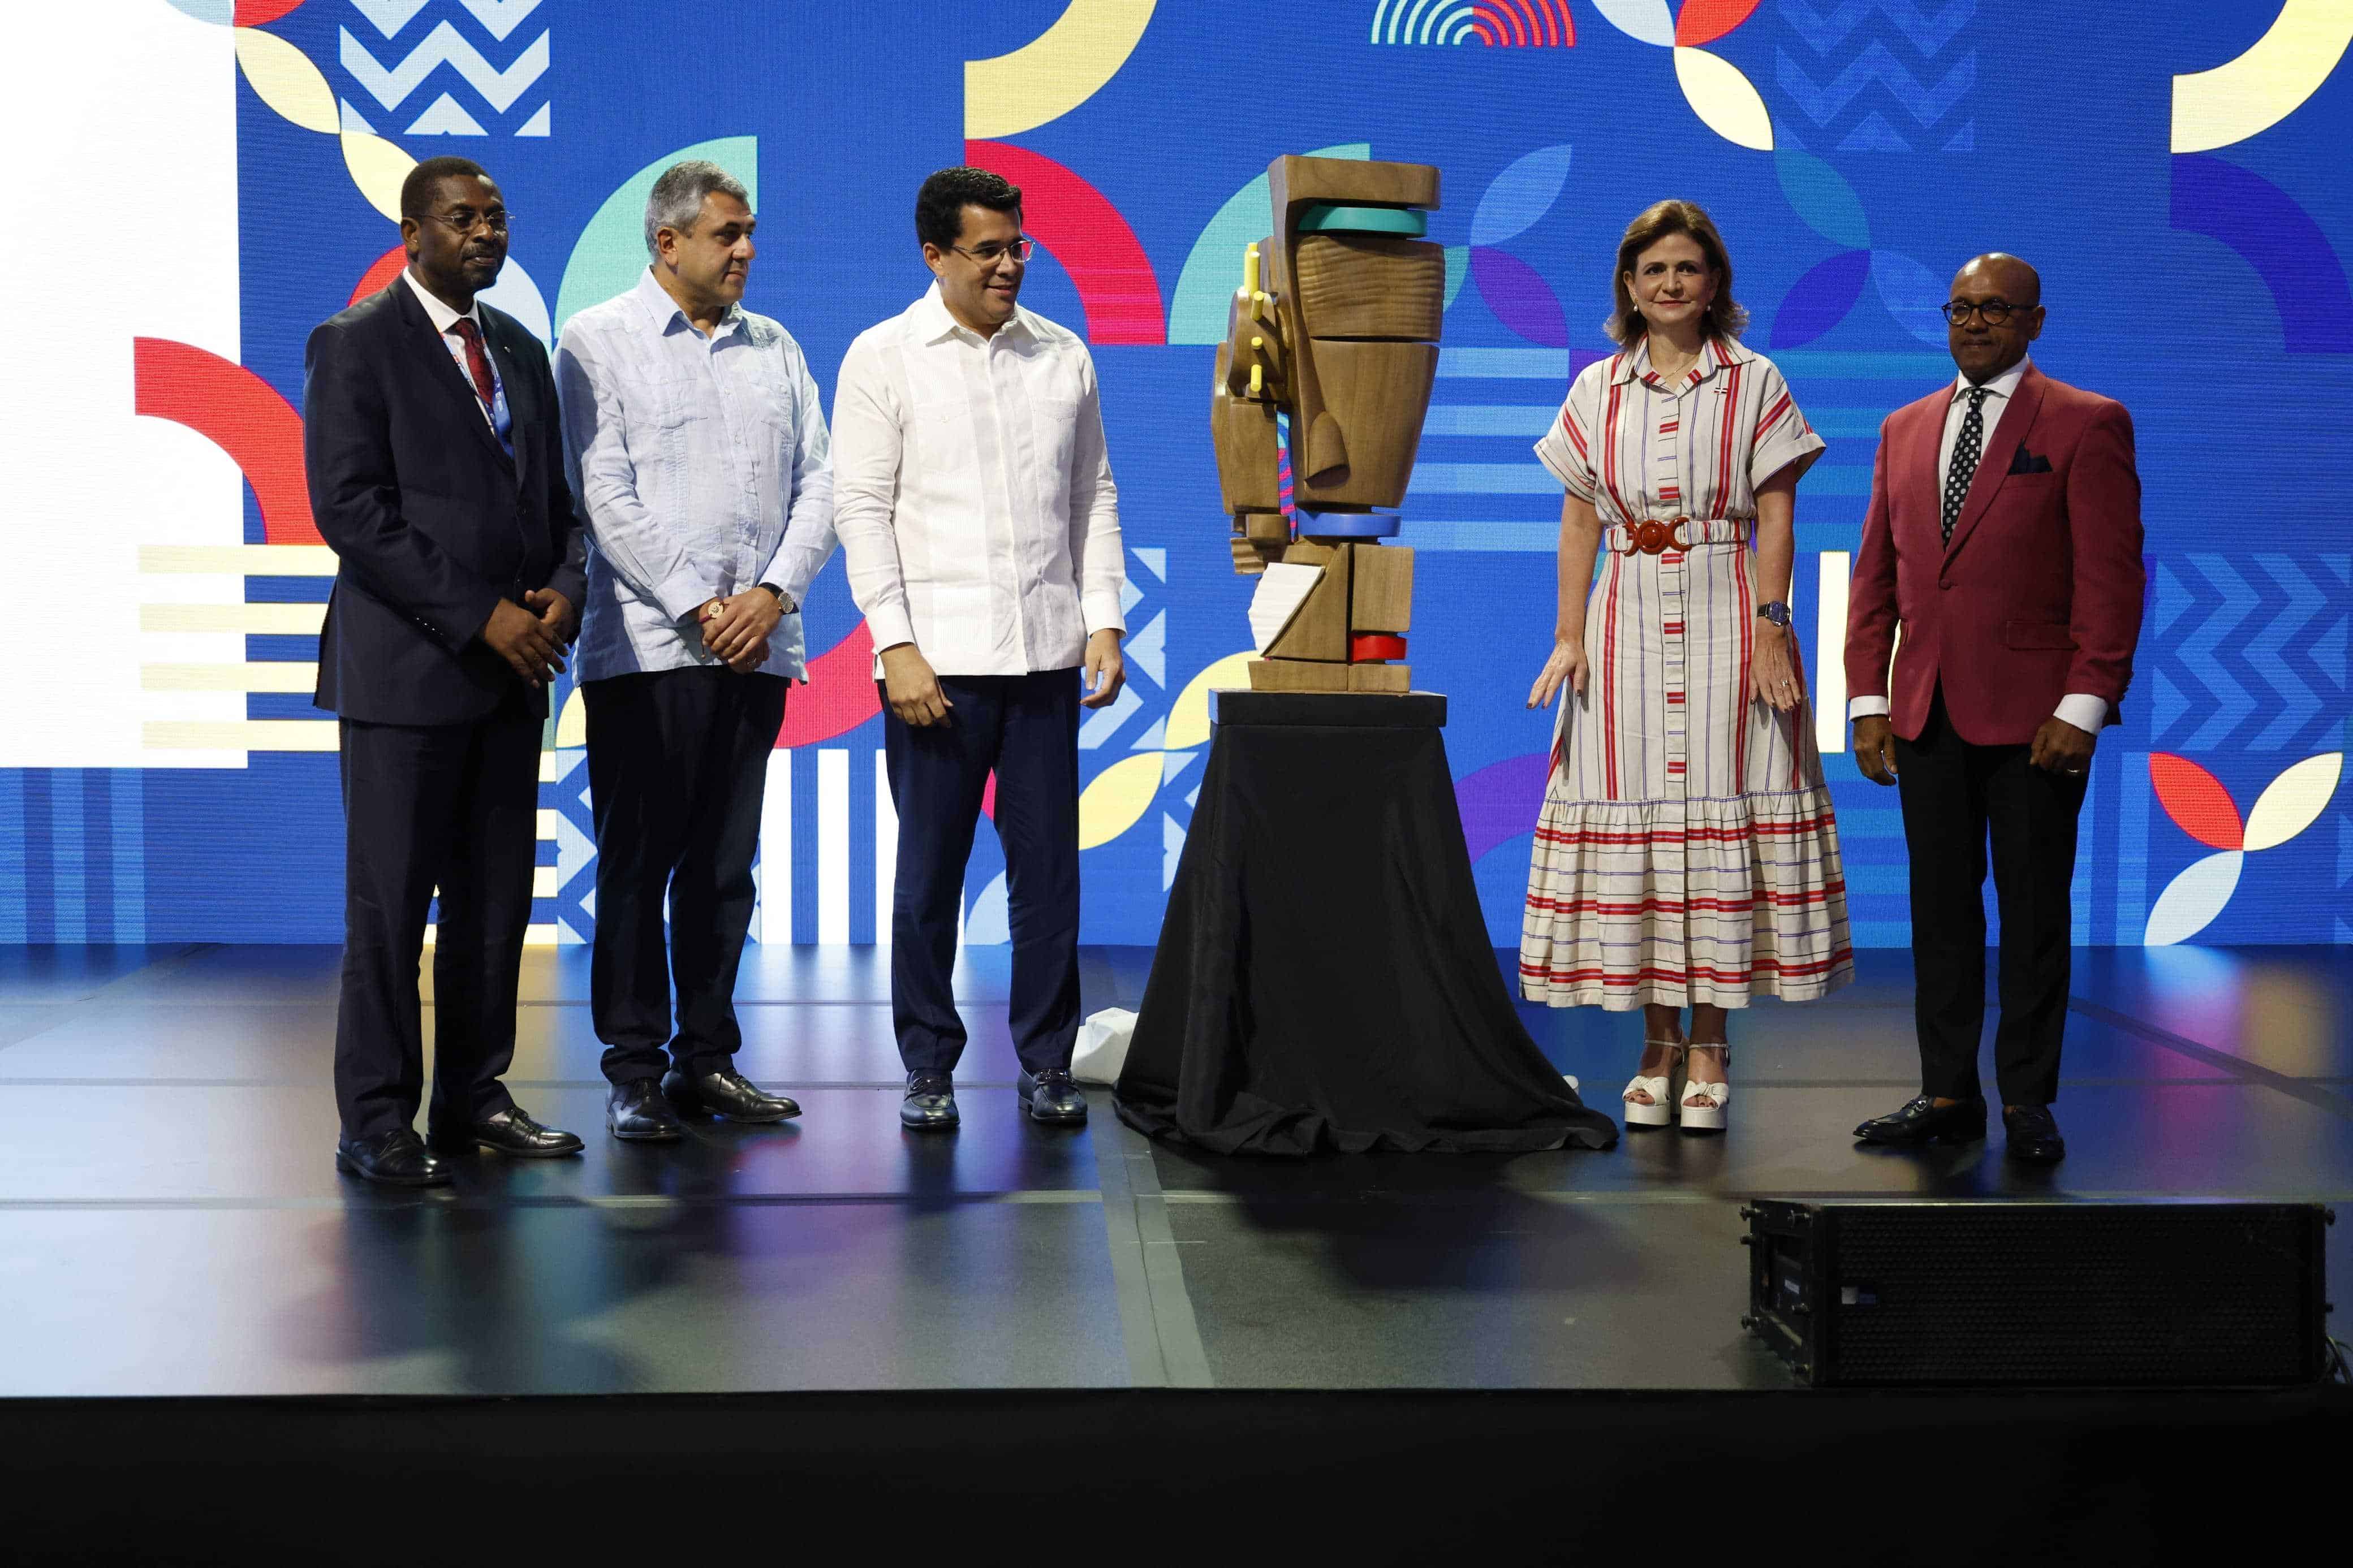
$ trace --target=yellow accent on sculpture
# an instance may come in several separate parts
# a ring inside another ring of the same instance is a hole
[[[322,72],[297,47],[274,35],[254,28],[235,28],[235,46],[237,61],[249,85],[269,108],[293,124],[316,133],[333,134],[340,129],[336,98]]]
[[[1247,686],[1247,668],[1254,655],[1247,650],[1222,658],[1198,673],[1185,688],[1172,707],[1164,735],[1164,744],[1168,751],[1184,751],[1208,743],[1210,738],[1209,693],[1213,688]]]
[[[2336,68],[2353,41],[2353,0],[2286,0],[2269,30],[2241,56],[2211,69],[2173,77],[2171,153],[2202,153],[2245,140],[2276,124],[2309,99]]]
[[[1706,50],[1680,46],[1672,50],[1677,80],[1695,114],[1714,132],[1736,144],[1758,151],[1771,151],[1775,143],[1770,116],[1756,89],[1737,68]]]
[[[417,161],[390,142],[374,134],[354,132],[342,134],[341,146],[347,169],[359,191],[382,216],[396,222],[400,221],[399,195],[402,184]]]
[[[2295,838],[2318,818],[2335,794],[2342,774],[2343,752],[2329,752],[2310,757],[2285,770],[2264,789],[2249,814],[2242,847],[2250,852],[2269,849]]]
[[[1149,807],[1163,780],[1161,753],[1149,752],[1125,757],[1099,774],[1082,792],[1079,803],[1079,838],[1081,850],[1096,847],[1119,837],[1135,824]]]
[[[971,139],[999,139],[1029,130],[1068,113],[1099,91],[1124,64],[1136,47],[1155,10],[1156,0],[1073,0],[1053,26],[1028,45],[1005,56],[965,62],[965,135]]]

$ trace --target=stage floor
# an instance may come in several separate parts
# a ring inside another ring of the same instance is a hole
[[[1151,1146],[1117,1122],[1102,1091],[1084,1131],[1041,1130],[1017,1114],[1001,949],[968,952],[957,985],[975,1037],[958,1078],[965,1127],[952,1137],[902,1132],[884,950],[753,948],[742,972],[744,1072],[802,1100],[804,1118],[771,1130],[707,1124],[681,1146],[620,1146],[605,1134],[583,950],[532,952],[512,1088],[532,1113],[588,1139],[582,1160],[460,1162],[455,1189],[413,1196],[371,1190],[335,1174],[330,1072],[337,949],[197,946],[0,951],[0,1395],[503,1394],[1075,1387],[1783,1388],[1788,1377],[1736,1325],[1746,1300],[1738,1204],[1748,1195],[2349,1198],[2353,1183],[2353,956],[2344,949],[2081,951],[2059,1115],[2073,1152],[2054,1172],[2014,1169],[1989,1144],[1916,1154],[1854,1149],[1847,1130],[1914,1091],[1907,953],[1866,952],[1857,985],[1811,1006],[1760,1005],[1735,1020],[1734,1129],[1721,1139],[1637,1132],[1611,1152],[1501,1157],[1362,1156],[1291,1163],[1205,1159]],[[1630,1016],[1523,1009],[1539,1041],[1603,1105],[1614,1105],[1640,1032]],[[1092,948],[1082,956],[1086,1008],[1138,1005],[1150,952]],[[2330,1231],[2331,1277],[2353,1279],[2353,1224]]]

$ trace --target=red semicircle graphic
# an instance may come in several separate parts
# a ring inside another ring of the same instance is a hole
[[[881,712],[880,698],[872,674],[874,652],[869,627],[861,619],[848,636],[828,651],[807,661],[807,684],[791,695],[775,748],[784,750],[825,742],[858,727]]]
[[[2235,851],[2243,847],[2244,827],[2239,813],[2226,788],[2209,770],[2185,758],[2164,752],[2151,752],[2147,762],[2154,789],[2168,816],[2189,837],[2212,848]]]
[[[1094,345],[1164,344],[1166,340],[1166,310],[1154,267],[1127,221],[1100,191],[1070,169],[1025,148],[1000,142],[966,141],[967,163],[997,174],[1023,190],[1024,226],[1069,272],[1086,312],[1086,338]]]
[[[211,440],[237,464],[258,501],[268,543],[322,545],[308,499],[301,416],[276,390],[249,370],[193,346],[167,340],[134,338],[134,412],[175,422]]]
[[[371,264],[353,290],[346,305],[354,305],[387,287],[398,277],[406,263],[406,249],[403,244],[395,246]]]

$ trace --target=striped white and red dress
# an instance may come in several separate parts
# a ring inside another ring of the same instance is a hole
[[[1823,449],[1772,363],[1733,342],[1712,339],[1695,368],[1672,387],[1651,373],[1646,342],[1583,371],[1535,454],[1573,494],[1593,504],[1604,528],[1601,562],[1586,615],[1587,692],[1562,690],[1548,786],[1535,839],[1520,955],[1524,995],[1556,1005],[1745,1005],[1753,995],[1817,998],[1853,977],[1841,859],[1809,706],[1783,713],[1744,697],[1755,631],[1754,487],[1789,467],[1801,473]],[[1659,553],[1632,549],[1643,523],[1684,521]]]

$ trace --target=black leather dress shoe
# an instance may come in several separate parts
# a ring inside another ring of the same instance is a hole
[[[2003,1119],[2007,1138],[2007,1155],[2012,1160],[2025,1164],[2044,1165],[2054,1164],[2064,1158],[2065,1143],[2052,1114],[2047,1106],[2023,1105],[2004,1110]]]
[[[428,1152],[414,1130],[404,1128],[366,1138],[339,1140],[335,1161],[339,1171],[381,1184],[407,1187],[447,1185],[452,1180],[447,1166]]]
[[[519,1158],[553,1158],[581,1152],[585,1143],[576,1134],[543,1126],[518,1107],[513,1107],[458,1131],[434,1130],[429,1142],[431,1149],[447,1154],[470,1152],[478,1146]]]
[[[960,1115],[954,1095],[952,1078],[947,1074],[913,1073],[909,1076],[906,1092],[900,1110],[900,1118],[904,1127],[920,1131],[953,1130],[960,1124]]]
[[[1017,1091],[1025,1113],[1039,1122],[1056,1125],[1072,1125],[1085,1122],[1088,1113],[1088,1104],[1067,1069],[1047,1069],[1033,1076],[1025,1069],[1018,1073]]]
[[[1912,1100],[1894,1112],[1866,1121],[1856,1128],[1852,1136],[1864,1142],[1887,1145],[1915,1145],[1979,1142],[1986,1137],[1987,1106],[1981,1099],[1958,1101],[1949,1106],[1937,1107],[1931,1097],[1923,1095]]]
[[[665,1098],[658,1079],[644,1077],[614,1085],[608,1095],[607,1126],[614,1138],[628,1142],[674,1142],[683,1138],[684,1131],[681,1121]]]
[[[731,1068],[691,1075],[673,1069],[661,1081],[661,1090],[680,1117],[715,1115],[733,1122],[771,1123],[797,1116],[802,1108],[791,1098],[768,1094]]]

